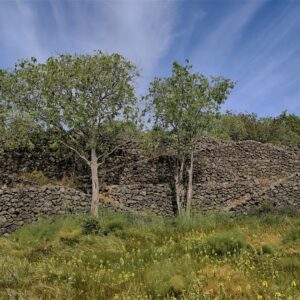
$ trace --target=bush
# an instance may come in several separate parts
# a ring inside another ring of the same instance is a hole
[[[31,181],[31,182],[41,186],[49,184],[53,184],[53,180],[49,179],[42,171],[39,171],[35,170],[35,171],[24,173],[21,176],[22,179],[26,180]]]
[[[76,229],[75,230],[65,229],[61,229],[58,234],[60,241],[61,241],[66,244],[70,246],[72,246],[78,243],[79,242],[79,238],[81,234],[80,230]]]
[[[192,282],[196,277],[195,268],[195,264],[191,257],[188,254],[174,260],[169,258],[160,260],[160,261],[150,265],[146,268],[144,273],[143,280],[147,287],[149,295],[151,295],[150,299],[174,299],[175,296],[178,299],[184,299],[180,297],[186,289],[188,290]]]
[[[95,218],[91,217],[86,219],[82,222],[82,230],[83,234],[87,235],[92,234],[99,234],[101,228],[99,220]]]
[[[241,251],[241,249],[245,248],[246,245],[245,241],[245,237],[239,233],[219,233],[212,236],[208,239],[208,249],[211,254],[215,254],[219,256],[223,256],[228,254],[230,255],[235,254],[239,254]]]
[[[262,245],[262,246],[261,250],[263,254],[273,254],[277,252],[278,250],[278,246],[276,244],[270,243],[271,244],[266,244]]]
[[[128,227],[128,220],[120,218],[121,219],[117,218],[107,222],[105,226],[104,234],[106,235],[112,233],[114,233],[122,231],[127,227]]]
[[[249,212],[249,215],[252,216],[264,216],[273,214],[277,212],[279,212],[278,211],[274,205],[274,204],[272,201],[264,199],[256,208],[252,208]]]
[[[105,234],[115,233],[115,232],[124,230],[124,229],[128,223],[123,220],[114,220],[106,224],[106,227],[104,231]]]
[[[288,233],[286,235],[283,240],[284,243],[296,241],[296,240],[300,239],[300,224],[299,224]]]

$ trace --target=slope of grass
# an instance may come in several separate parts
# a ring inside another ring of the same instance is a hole
[[[144,218],[131,215],[104,212],[99,219],[82,216],[70,216],[62,218],[42,220],[37,223],[25,226],[7,238],[0,237],[0,299],[291,299],[300,299],[300,240],[298,235],[300,220],[300,216],[288,216],[282,215],[258,217],[254,216],[236,220],[223,215],[197,216],[190,219],[178,219]]]

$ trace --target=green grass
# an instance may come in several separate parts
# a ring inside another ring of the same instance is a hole
[[[198,215],[191,218],[169,218],[141,217],[134,215],[104,211],[98,219],[85,216],[71,216],[42,220],[34,224],[25,226],[10,236],[0,238],[0,299],[146,299],[300,299],[300,245],[299,232],[300,216],[277,215],[253,216],[234,220],[225,215]]]

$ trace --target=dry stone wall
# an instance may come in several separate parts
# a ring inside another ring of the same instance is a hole
[[[220,141],[203,138],[197,144],[195,155],[194,190],[193,195],[194,201],[193,210],[210,211],[223,210],[237,214],[246,214],[266,201],[271,202],[273,206],[282,209],[288,207],[300,211],[300,148],[282,147],[250,141],[240,142]],[[48,215],[66,212],[62,207],[65,200],[69,199],[70,207],[69,211],[87,211],[89,204],[90,180],[87,167],[70,154],[62,157],[42,143],[41,147],[29,152],[16,151],[0,156],[0,183],[5,184],[6,188],[0,190],[0,233],[14,230],[19,225],[34,220],[40,215]],[[106,165],[98,172],[102,181],[101,198],[103,205],[138,211],[150,211],[160,215],[173,215],[176,210],[173,188],[173,159],[172,154],[168,153],[151,158],[145,156],[137,149],[130,149],[126,151],[120,151],[108,160]],[[52,187],[30,187],[30,182],[24,182],[19,175],[23,171],[29,172],[34,170],[42,170],[48,177],[57,179],[67,175],[74,175],[81,192],[64,188]],[[13,186],[22,186],[14,190]],[[74,200],[80,197],[80,201]]]
[[[12,232],[24,224],[33,222],[42,216],[48,216],[79,212],[88,212],[90,201],[90,197],[82,192],[76,190],[58,186],[45,186],[43,187],[32,187],[14,188],[10,189],[6,188],[0,189],[0,235],[3,234]]]

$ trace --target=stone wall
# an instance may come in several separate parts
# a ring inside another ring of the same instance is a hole
[[[88,212],[90,205],[90,197],[82,192],[72,189],[59,186],[46,186],[42,187],[28,187],[7,189],[9,188],[0,189],[0,235],[3,234],[12,232],[24,224],[33,222],[42,216],[61,215],[61,214],[79,212]]]
[[[250,141],[241,142],[219,141],[203,138],[197,144],[195,155],[193,210],[212,211],[223,210],[238,214],[246,214],[266,201],[271,201],[273,206],[280,208],[291,207],[296,210],[300,210],[300,148],[282,147]],[[166,153],[152,157],[147,157],[137,149],[130,149],[126,151],[120,151],[108,160],[105,167],[98,171],[103,184],[101,199],[105,206],[111,206],[138,211],[148,210],[161,215],[172,215],[176,210],[172,186],[173,182],[173,158],[171,153]],[[75,176],[80,191],[90,193],[90,185],[89,170],[76,157],[69,153],[63,157],[43,146],[30,152],[18,152],[6,153],[0,157],[0,182],[5,183],[7,188],[2,190],[0,196],[0,216],[4,219],[15,220],[20,223],[27,221],[20,218],[22,208],[26,216],[35,207],[48,207],[42,203],[53,203],[46,209],[45,214],[55,214],[61,210],[63,199],[70,197],[78,192],[68,189],[69,197],[59,187],[57,193],[61,196],[45,196],[42,188],[35,188],[34,197],[29,196],[30,192],[30,183],[20,179],[19,173],[26,171],[41,170],[49,177],[58,179],[64,176]],[[71,202],[71,211],[75,211],[79,202]],[[20,214],[6,212],[10,209],[14,210],[16,205]],[[22,186],[18,190],[10,189],[15,186]],[[35,219],[36,214],[32,212],[30,218]],[[81,197],[90,197],[80,193]],[[47,200],[53,197],[53,201]]]

